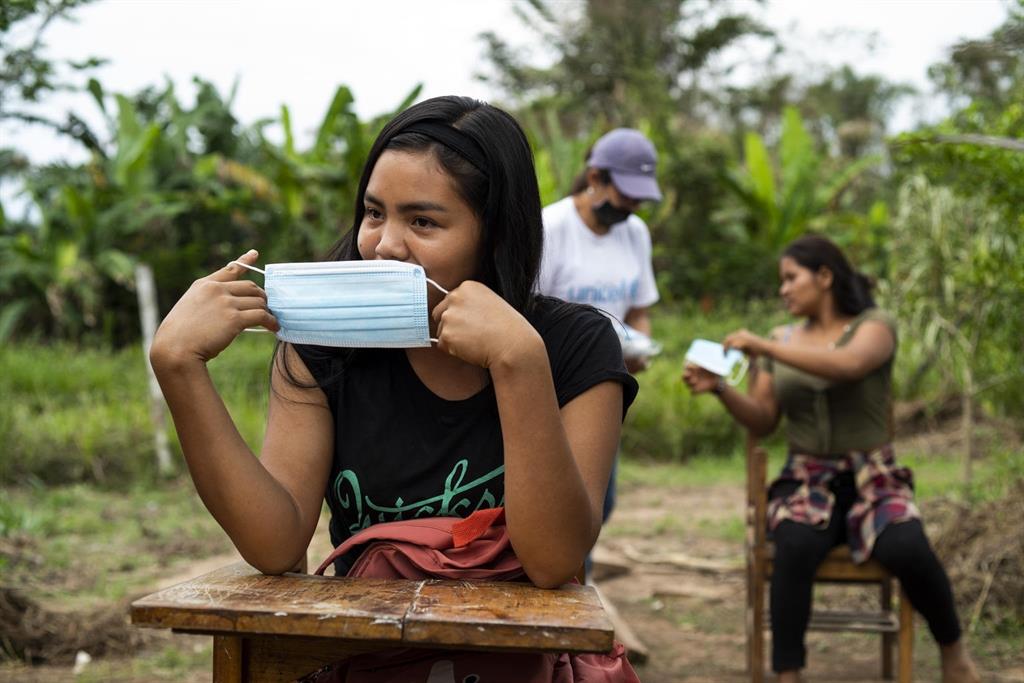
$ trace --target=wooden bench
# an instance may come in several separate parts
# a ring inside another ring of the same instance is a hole
[[[213,636],[213,682],[288,682],[328,664],[359,653],[398,647],[445,648],[503,651],[608,652],[613,647],[613,627],[596,592],[589,586],[567,585],[552,591],[525,584],[504,582],[420,581],[342,578],[294,574],[267,577],[243,562],[239,562],[139,599],[131,604],[131,620],[135,625]]]

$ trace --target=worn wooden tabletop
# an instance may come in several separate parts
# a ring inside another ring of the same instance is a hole
[[[131,605],[131,619],[136,625],[215,634],[291,636],[338,639],[350,642],[371,641],[379,645],[566,652],[607,652],[612,648],[613,628],[593,588],[571,584],[556,590],[544,590],[525,584],[504,582],[420,581],[325,577],[297,574],[266,576],[241,561],[138,600]]]

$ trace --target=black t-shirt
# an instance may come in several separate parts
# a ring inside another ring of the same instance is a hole
[[[336,546],[353,534],[373,524],[427,516],[467,516],[478,509],[504,505],[504,471],[502,435],[494,390],[492,384],[465,400],[450,401],[438,397],[419,381],[403,349],[343,350],[295,344],[296,350],[325,392],[335,424],[335,450],[326,496],[332,515],[330,526],[332,544]],[[624,367],[620,343],[608,319],[594,310],[540,296],[528,319],[545,341],[559,407],[601,382],[611,380],[623,384],[623,415],[636,396],[638,385]],[[339,574],[346,573],[353,558],[344,558],[335,564]]]

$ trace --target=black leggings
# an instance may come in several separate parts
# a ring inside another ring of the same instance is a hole
[[[805,634],[810,617],[814,574],[832,547],[846,542],[846,514],[856,499],[857,494],[852,474],[844,473],[834,479],[831,487],[835,497],[835,504],[828,528],[820,530],[788,520],[782,521],[774,531],[775,557],[770,590],[773,670],[777,672],[802,669],[806,663]],[[942,646],[959,640],[961,633],[948,577],[929,544],[920,521],[916,519],[887,526],[876,540],[871,555],[898,578],[912,605],[926,620],[935,640]],[[789,496],[799,484],[788,482],[772,491],[773,496]]]

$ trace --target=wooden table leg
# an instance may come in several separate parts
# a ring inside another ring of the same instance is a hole
[[[287,683],[314,672],[323,667],[357,655],[389,648],[373,642],[354,642],[337,639],[264,635],[246,636],[244,647],[246,674],[245,683]]]
[[[247,666],[244,660],[246,648],[241,636],[221,636],[213,636],[213,683],[241,683],[247,679]]]

